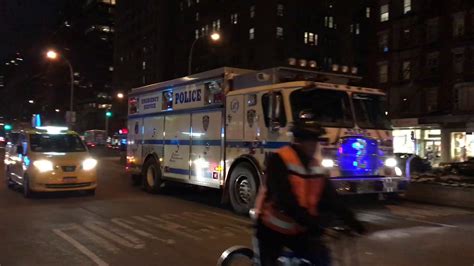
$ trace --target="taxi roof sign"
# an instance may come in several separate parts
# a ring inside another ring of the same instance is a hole
[[[54,126],[40,126],[35,128],[39,130],[45,131],[50,134],[55,134],[66,133],[68,131],[68,127]]]

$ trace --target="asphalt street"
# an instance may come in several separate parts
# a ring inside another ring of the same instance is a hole
[[[220,191],[173,185],[168,186],[164,194],[156,195],[147,194],[138,187],[132,186],[117,157],[101,157],[99,165],[99,184],[95,197],[79,193],[59,193],[43,195],[33,199],[24,199],[19,190],[8,189],[4,182],[0,182],[0,265],[102,265],[214,265],[221,252],[231,245],[250,245],[251,224],[248,218],[234,215],[227,206],[220,205]],[[408,202],[395,204],[363,200],[351,205],[362,220],[366,221],[370,232],[361,238],[341,240],[332,246],[335,255],[353,262],[340,265],[431,265],[474,265],[474,211]],[[1,163],[1,175],[3,180],[3,163]]]

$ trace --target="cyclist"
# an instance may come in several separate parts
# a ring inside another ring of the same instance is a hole
[[[327,177],[326,171],[315,157],[319,148],[320,137],[325,134],[325,130],[318,124],[313,121],[311,114],[300,114],[300,118],[293,126],[291,130],[294,138],[293,143],[280,149],[275,153],[268,156],[266,163],[266,174],[256,202],[256,213],[258,218],[256,228],[257,248],[256,261],[263,265],[275,265],[278,258],[282,253],[282,249],[286,247],[292,250],[296,256],[305,258],[315,265],[330,265],[329,252],[321,241],[322,227],[321,211],[327,210],[337,215],[353,230],[361,234],[365,232],[364,226],[355,218],[353,213],[345,206],[338,196],[336,191]]]

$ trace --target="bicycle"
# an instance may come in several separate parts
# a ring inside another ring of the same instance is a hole
[[[330,262],[332,266],[359,266],[359,261],[357,255],[357,248],[356,241],[354,241],[355,234],[349,228],[342,226],[333,226],[326,229],[323,235],[323,241],[330,252]],[[225,266],[248,265],[260,266],[256,258],[254,249],[258,246],[255,238],[253,238],[253,249],[245,246],[234,246],[227,249],[223,252],[217,262],[217,266]],[[281,255],[278,259],[277,265],[282,266],[313,266],[310,262],[304,258],[298,257],[290,249],[284,249]],[[255,214],[251,212],[250,215],[255,222]]]

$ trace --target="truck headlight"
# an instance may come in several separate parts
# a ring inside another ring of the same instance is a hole
[[[53,171],[53,163],[51,161],[47,160],[36,160],[38,161],[34,161],[33,164],[40,172],[44,172]]]
[[[95,168],[97,164],[97,160],[96,160],[92,158],[89,158],[83,161],[82,166],[83,170],[87,170],[85,171],[91,170]]]
[[[398,176],[402,176],[403,175],[402,171],[399,167],[395,167],[395,174]]]
[[[395,158],[387,158],[385,161],[385,166],[390,167],[392,168],[397,166],[397,162]]]
[[[334,167],[335,163],[334,164],[334,160],[330,159],[324,159],[321,161],[321,165],[326,168],[330,168]]]

